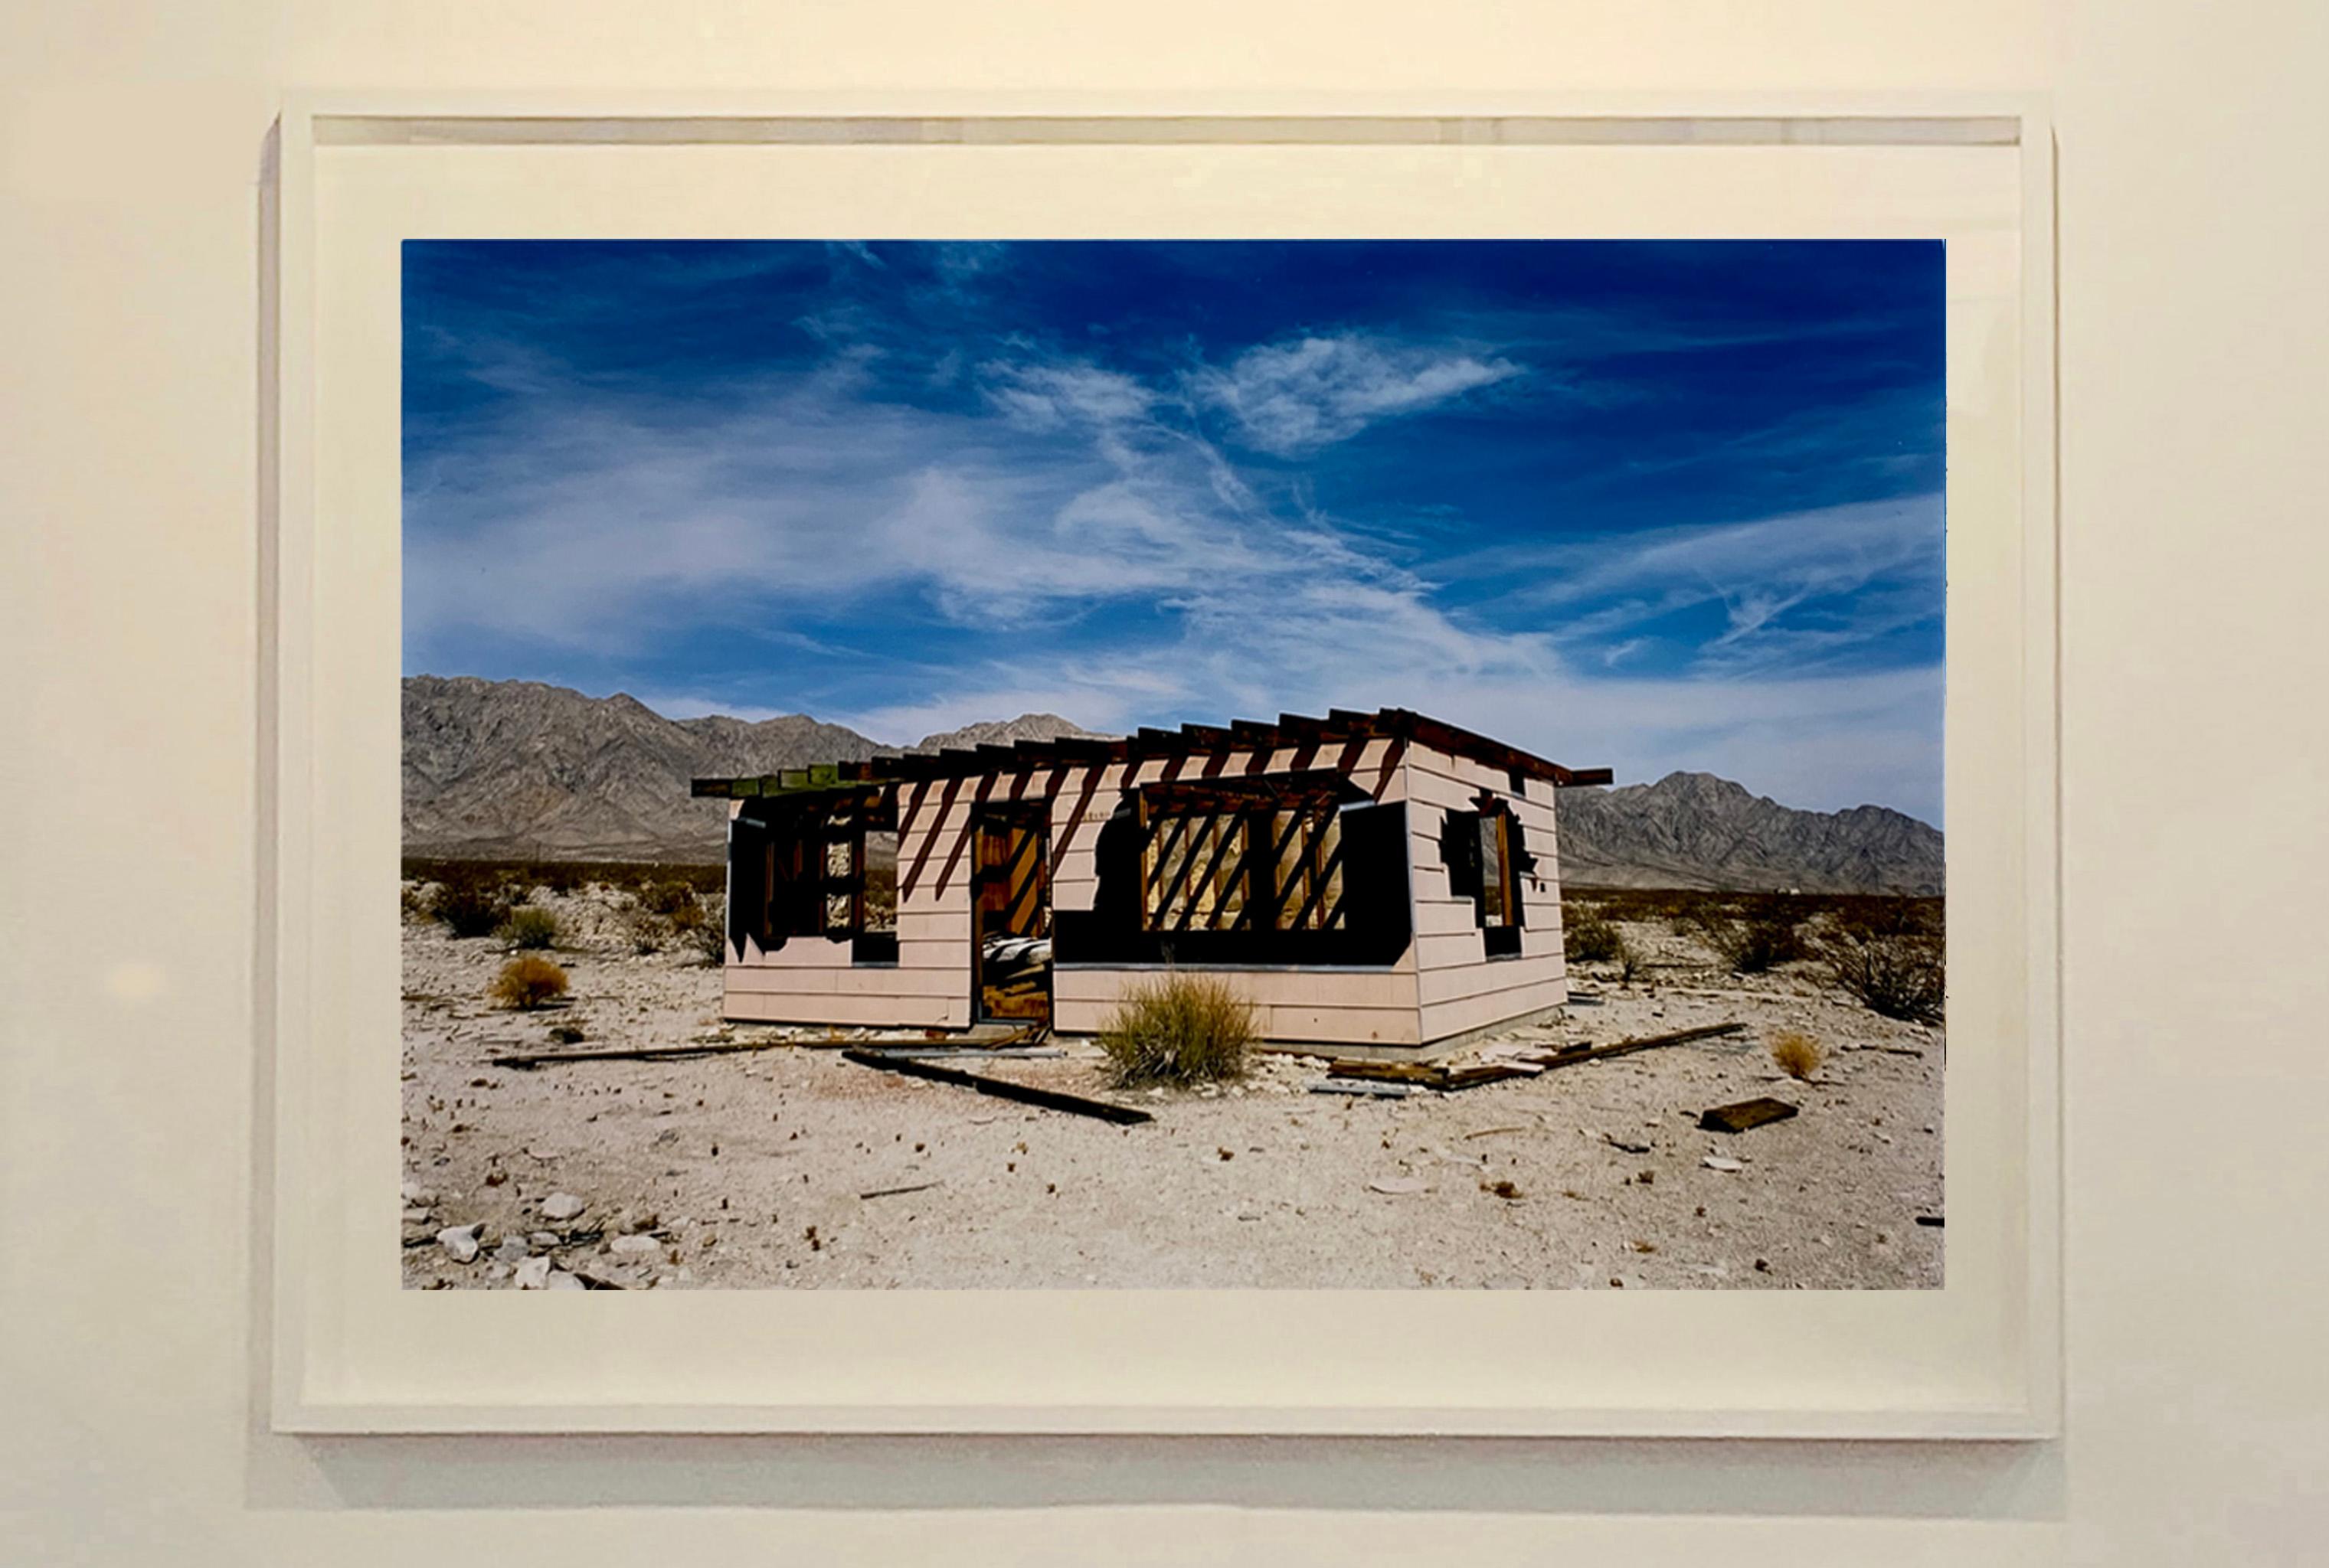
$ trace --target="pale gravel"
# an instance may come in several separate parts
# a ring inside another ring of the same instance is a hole
[[[1827,987],[1812,963],[1747,981],[1719,972],[1703,949],[1653,923],[1627,929],[1653,963],[1632,989],[1589,965],[1572,979],[1605,999],[1481,1048],[1624,1038],[1737,1019],[1748,1032],[1457,1093],[1394,1100],[1307,1094],[1319,1063],[1268,1055],[1243,1086],[1211,1093],[1116,1092],[1089,1045],[1058,1060],[947,1063],[1140,1105],[1156,1120],[1127,1129],[849,1064],[835,1052],[796,1047],[665,1062],[608,1062],[513,1070],[486,1065],[495,1052],[763,1038],[781,1032],[721,1024],[719,972],[674,954],[635,955],[622,941],[624,897],[595,889],[547,902],[573,931],[570,1003],[531,1014],[496,1011],[483,998],[506,953],[415,922],[404,928],[404,1165],[407,1285],[512,1288],[512,1271],[486,1263],[504,1238],[554,1232],[556,1267],[628,1286],[882,1288],[1167,1287],[1911,1288],[1940,1285],[1945,1230],[1914,1223],[1942,1213],[1942,1031],[1879,1019]],[[1801,1105],[1798,1117],[1732,1136],[1697,1130],[1700,1109],[1768,1093]],[[1780,1028],[1802,1028],[1828,1047],[1828,1062],[1810,1084],[1779,1075],[1766,1050]],[[480,1262],[458,1264],[432,1239],[440,1228],[484,1223]],[[559,1191],[584,1200],[579,1218],[551,1222],[539,1209]],[[648,1221],[656,1246],[610,1250],[612,1238]],[[581,1046],[554,1047],[548,1030],[561,1022],[584,1028]],[[1709,1155],[1743,1162],[1737,1174],[1707,1168]]]

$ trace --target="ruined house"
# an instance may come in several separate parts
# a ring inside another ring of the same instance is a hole
[[[693,793],[730,801],[725,1016],[734,1020],[957,1029],[995,1020],[1042,1022],[1067,1035],[1098,1031],[1130,981],[1169,968],[1225,975],[1252,1003],[1265,1041],[1347,1055],[1430,1056],[1484,1030],[1544,1013],[1566,1000],[1553,797],[1562,786],[1609,782],[1608,770],[1573,771],[1485,737],[1402,709],[1042,741],[881,757],[757,776],[695,780]]]

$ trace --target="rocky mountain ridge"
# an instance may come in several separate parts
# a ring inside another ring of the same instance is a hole
[[[670,720],[627,694],[600,698],[537,682],[418,675],[403,681],[403,840],[407,854],[479,858],[716,861],[725,835],[722,804],[689,797],[692,778],[770,772],[813,763],[867,759],[888,749],[856,731],[797,714],[754,721],[721,716]],[[1651,784],[1562,791],[1559,803],[1561,876],[1570,885],[1938,893],[1942,886],[1942,834],[1927,824],[1879,806],[1827,813],[1792,810],[1711,775],[1677,773]],[[930,735],[909,749],[917,751],[1089,734],[1056,714],[1029,714]]]
[[[1711,774],[1675,772],[1653,784],[1562,791],[1558,801],[1561,872],[1565,884],[1574,886],[1938,894],[1944,887],[1944,837],[1939,830],[1900,812],[1871,804],[1825,813],[1788,808]]]

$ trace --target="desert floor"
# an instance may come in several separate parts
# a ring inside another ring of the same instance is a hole
[[[1097,1049],[1070,1041],[1061,1058],[944,1063],[1136,1104],[1155,1121],[1128,1129],[848,1063],[834,1050],[791,1047],[666,1061],[492,1067],[495,1053],[553,1048],[552,1027],[581,1029],[580,1049],[778,1038],[783,1031],[721,1024],[719,972],[681,953],[636,954],[621,932],[629,896],[598,888],[537,897],[565,925],[570,1001],[532,1013],[495,1010],[485,997],[506,955],[492,939],[457,940],[417,919],[404,926],[404,1275],[409,1286],[1162,1287],[1903,1288],[1942,1283],[1942,1032],[1880,1019],[1834,991],[1809,962],[1741,980],[1661,921],[1625,927],[1649,962],[1630,988],[1598,966],[1579,965],[1571,983],[1599,997],[1480,1048],[1622,1038],[1737,1019],[1747,1031],[1446,1094],[1420,1091],[1403,1100],[1312,1094],[1322,1063],[1266,1055],[1245,1084],[1214,1091],[1112,1091]],[[1697,1128],[1701,1109],[1764,1094],[1800,1105],[1797,1117],[1731,1136]],[[1767,1049],[1782,1028],[1808,1032],[1828,1050],[1811,1083],[1784,1078]],[[469,1262],[438,1232],[481,1225]]]

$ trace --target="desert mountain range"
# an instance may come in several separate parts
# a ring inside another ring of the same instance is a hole
[[[408,854],[479,858],[717,860],[724,837],[722,803],[690,798],[693,777],[762,773],[814,763],[870,758],[888,748],[853,730],[797,714],[752,721],[721,716],[670,720],[625,694],[599,699],[538,682],[420,675],[404,679],[402,699],[403,843]],[[1942,833],[1908,815],[1873,805],[1830,813],[1792,810],[1710,774],[1675,773],[1654,784],[1564,791],[1560,801],[1560,861],[1564,882],[1579,885],[1938,893],[1942,885]],[[1089,734],[1057,715],[1031,714],[925,737],[912,750]]]

